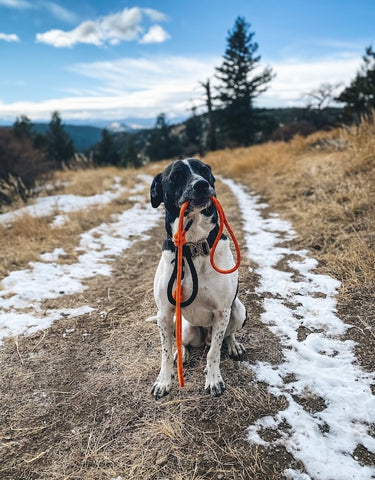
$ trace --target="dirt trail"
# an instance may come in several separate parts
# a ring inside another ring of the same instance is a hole
[[[271,332],[260,320],[262,309],[261,298],[253,292],[259,280],[245,254],[240,272],[240,296],[248,310],[250,318],[238,337],[247,350],[245,362],[237,363],[222,355],[222,375],[227,384],[227,392],[221,398],[212,398],[203,393],[204,381],[205,351],[195,350],[189,366],[185,368],[186,388],[179,389],[176,381],[170,395],[156,402],[149,392],[159,370],[160,344],[156,325],[144,321],[155,312],[152,289],[153,279],[165,233],[161,223],[150,232],[150,240],[137,242],[114,262],[112,277],[96,277],[87,282],[88,289],[82,294],[46,302],[45,307],[66,305],[72,307],[86,303],[95,308],[92,314],[56,322],[51,328],[28,337],[8,338],[0,349],[1,388],[0,477],[5,480],[45,479],[110,480],[246,479],[269,480],[284,478],[285,468],[305,469],[282,447],[263,447],[246,441],[246,432],[249,425],[286,407],[286,398],[273,396],[265,384],[253,381],[253,374],[246,364],[261,361],[277,364],[283,360],[280,344]],[[245,245],[236,199],[225,185],[219,184],[218,194],[241,245]]]

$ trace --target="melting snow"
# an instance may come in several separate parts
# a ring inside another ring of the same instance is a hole
[[[357,446],[362,445],[371,452],[375,452],[375,439],[370,433],[371,424],[375,423],[375,400],[370,388],[375,375],[361,370],[354,355],[354,343],[340,337],[351,326],[343,323],[337,316],[335,297],[340,285],[338,280],[312,272],[318,262],[306,256],[307,251],[292,251],[281,244],[294,236],[291,225],[274,215],[265,219],[261,214],[263,206],[255,195],[249,195],[243,187],[230,180],[223,180],[237,197],[244,222],[248,257],[259,265],[256,271],[260,276],[260,283],[257,291],[260,295],[267,294],[263,304],[264,310],[261,319],[280,340],[283,350],[283,361],[279,366],[257,361],[255,365],[248,365],[253,371],[257,381],[266,383],[271,394],[285,397],[289,407],[273,416],[268,416],[260,419],[248,428],[248,440],[261,445],[272,446],[281,445],[304,465],[305,472],[290,468],[285,471],[286,478],[293,480],[369,480],[375,477],[375,469],[360,464],[354,453]],[[320,399],[320,411],[315,412],[303,407],[303,399]],[[268,443],[261,435],[266,428],[278,432],[278,439]],[[287,263],[290,271],[280,271],[276,265],[282,260]],[[304,327],[303,339],[298,338],[299,327]]]
[[[44,300],[78,293],[86,289],[84,281],[97,275],[110,275],[112,270],[111,263],[114,258],[133,245],[136,240],[147,238],[146,232],[158,223],[161,213],[144,203],[137,203],[131,209],[124,211],[113,223],[103,223],[80,236],[80,244],[77,250],[80,254],[76,263],[71,264],[63,263],[64,250],[59,248],[41,255],[41,261],[30,263],[27,269],[12,272],[2,280],[0,294],[0,339],[6,336],[33,333],[39,329],[45,329],[55,321],[67,316],[76,316],[88,313],[94,309],[87,305],[74,309],[44,310],[42,305]],[[149,183],[150,179],[143,175],[142,180]]]
[[[9,225],[24,215],[28,215],[39,218],[56,214],[53,224],[55,226],[59,226],[63,224],[67,221],[67,216],[60,213],[67,213],[81,210],[90,206],[108,204],[120,196],[126,189],[120,185],[121,178],[116,176],[112,188],[101,194],[97,194],[90,196],[82,196],[70,194],[66,194],[36,198],[35,203],[11,212],[0,214],[0,224]]]

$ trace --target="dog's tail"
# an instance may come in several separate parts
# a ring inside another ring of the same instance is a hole
[[[151,316],[145,319],[147,320],[144,321],[151,323],[157,323],[157,316],[155,315],[153,316]]]

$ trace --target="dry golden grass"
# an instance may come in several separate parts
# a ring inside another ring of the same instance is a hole
[[[3,254],[0,258],[0,279],[13,270],[24,268],[30,262],[39,260],[40,254],[53,251],[56,247],[63,247],[67,255],[62,257],[60,261],[67,262],[76,261],[77,255],[75,248],[79,243],[79,234],[110,220],[112,215],[118,214],[134,205],[128,199],[130,192],[126,191],[114,201],[106,205],[93,206],[76,212],[68,213],[69,221],[58,227],[52,227],[53,215],[40,218],[36,218],[26,214],[16,220],[9,226],[0,225],[0,250]],[[121,170],[114,168],[103,169],[60,172],[56,173],[56,181],[65,182],[70,182],[59,194],[70,193],[80,195],[90,195],[110,189],[113,184],[115,176],[121,177],[121,184],[132,187],[139,172],[132,170]]]
[[[348,290],[373,286],[375,258],[374,247],[375,203],[375,127],[373,123],[364,122],[359,128],[350,131],[342,129],[326,133],[314,134],[306,138],[296,137],[289,143],[277,142],[246,148],[210,153],[205,160],[224,174],[236,177],[264,196],[269,205],[290,220],[298,233],[302,244],[312,249],[321,262],[323,269],[343,282],[343,289]],[[337,139],[336,143],[324,142],[328,140]]]
[[[106,190],[110,189],[114,182],[114,177],[121,177],[121,185],[126,185],[134,179],[134,173],[137,172],[133,169],[121,170],[115,167],[102,167],[102,168],[68,171],[59,171],[54,173],[52,182],[54,183],[61,184],[67,182],[68,184],[62,188],[61,193],[66,194],[72,194],[85,196],[89,196],[102,193]]]

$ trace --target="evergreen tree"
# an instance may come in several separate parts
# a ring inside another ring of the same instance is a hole
[[[344,120],[354,120],[355,122],[359,122],[362,115],[372,115],[372,113],[375,108],[375,53],[371,46],[366,48],[366,49],[361,68],[354,79],[348,87],[344,89],[338,97],[336,97],[336,101],[341,102],[345,104],[343,114]]]
[[[233,30],[228,32],[227,45],[222,65],[216,68],[217,72],[216,76],[221,83],[218,88],[218,97],[220,101],[222,110],[221,117],[222,132],[227,142],[248,145],[254,141],[255,129],[253,118],[253,99],[268,89],[267,85],[273,77],[272,71],[268,66],[260,73],[253,72],[260,62],[260,55],[256,55],[258,44],[253,42],[254,32],[250,32],[250,24],[242,17],[237,17]]]
[[[113,140],[113,136],[109,134],[108,129],[102,129],[102,137],[100,142],[99,142],[97,150],[94,156],[94,160],[96,164],[101,165],[118,165],[120,162],[120,157],[115,147]]]
[[[186,144],[184,151],[189,155],[194,155],[197,151],[201,155],[203,155],[203,149],[202,142],[203,132],[202,117],[196,114],[196,107],[192,107],[192,116],[188,118],[185,122],[185,126]]]
[[[18,138],[22,138],[25,137],[31,139],[33,136],[33,126],[31,121],[27,116],[23,115],[19,116],[21,117],[17,117],[15,122],[13,125],[13,131],[14,135]]]
[[[133,136],[131,136],[128,141],[128,144],[126,150],[124,154],[121,162],[121,166],[125,167],[128,166],[134,166],[132,167],[138,168],[142,166],[142,161],[139,155],[134,141]]]
[[[165,113],[160,113],[157,118],[155,126],[152,132],[145,152],[151,161],[157,161],[163,159],[168,159],[181,154],[181,143],[177,135],[171,135],[171,129],[167,122]]]
[[[69,135],[65,130],[58,112],[54,112],[50,121],[48,130],[46,134],[47,140],[47,149],[49,156],[55,163],[58,168],[62,168],[63,164],[69,164],[74,154],[74,147],[73,142]]]

